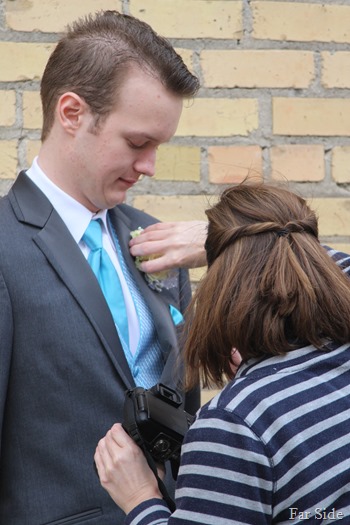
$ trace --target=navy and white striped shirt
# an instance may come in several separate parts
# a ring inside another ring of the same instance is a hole
[[[187,433],[183,447],[176,492],[176,510],[172,515],[162,500],[149,500],[135,508],[126,518],[127,525],[242,525],[255,525],[301,523],[310,524],[327,523],[350,524],[350,343],[342,346],[330,343],[326,349],[318,350],[309,346],[290,352],[283,356],[250,360],[241,366],[234,380],[200,410],[196,420]],[[331,250],[328,252],[347,273],[350,269],[350,257]]]

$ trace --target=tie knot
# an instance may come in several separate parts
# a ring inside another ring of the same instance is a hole
[[[102,231],[101,224],[99,220],[91,220],[82,238],[83,240],[91,250],[97,250],[102,248]]]

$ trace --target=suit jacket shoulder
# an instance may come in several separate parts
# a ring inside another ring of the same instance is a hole
[[[155,223],[160,222],[157,218],[143,211],[126,204],[119,204],[115,209],[119,210],[119,212],[125,215],[131,221],[133,225],[137,224],[139,226],[146,227],[150,225]]]

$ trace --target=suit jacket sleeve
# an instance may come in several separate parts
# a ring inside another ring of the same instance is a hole
[[[11,358],[11,354],[13,331],[13,322],[9,294],[1,272],[0,273],[0,332],[1,336],[0,349],[0,436],[2,433],[2,427],[4,410],[9,374]],[[0,442],[0,458],[1,456],[1,440]]]

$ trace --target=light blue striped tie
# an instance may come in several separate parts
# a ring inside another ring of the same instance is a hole
[[[88,227],[85,232],[82,239],[91,250],[88,258],[88,262],[97,278],[105,298],[110,309],[120,337],[127,346],[129,345],[129,338],[127,314],[121,285],[118,274],[108,254],[102,245],[102,232],[100,220],[91,220]]]

